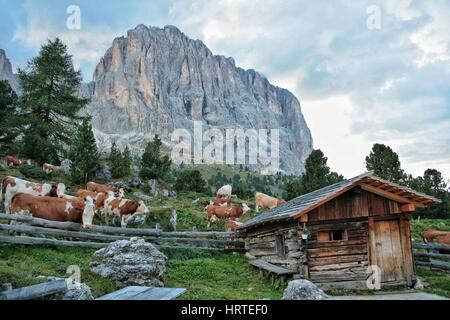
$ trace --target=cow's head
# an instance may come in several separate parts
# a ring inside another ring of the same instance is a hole
[[[63,197],[66,191],[66,187],[64,183],[58,183],[56,192],[58,197]]]
[[[88,195],[85,199],[85,207],[83,211],[82,220],[82,228],[85,229],[90,229],[92,226],[92,222],[95,212],[95,208],[93,199],[89,196]]]
[[[118,193],[118,197],[122,199],[123,197],[124,199],[125,192],[123,188],[120,188]]]
[[[150,212],[149,208],[148,208],[144,202],[144,201],[141,200],[139,203],[139,207],[137,208],[136,213],[142,213],[146,214]]]
[[[249,210],[250,212],[250,209],[247,204],[243,203],[241,206],[243,211],[243,214],[246,214]]]

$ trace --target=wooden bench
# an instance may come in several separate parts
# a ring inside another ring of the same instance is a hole
[[[164,288],[156,287],[134,286],[129,286],[101,297],[95,300],[173,300],[185,293],[187,289],[181,288]]]
[[[262,275],[270,275],[272,283],[273,285],[275,282],[275,278],[278,277],[284,282],[290,277],[297,273],[298,272],[292,270],[275,265],[261,259],[254,259],[256,260],[251,260],[249,263],[253,266],[259,269]]]

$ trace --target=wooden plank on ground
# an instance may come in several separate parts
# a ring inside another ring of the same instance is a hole
[[[171,300],[175,299],[185,293],[187,289],[181,288],[164,288],[154,287],[134,286],[130,286],[104,296],[97,299],[98,300]]]
[[[0,300],[30,300],[39,298],[67,291],[67,284],[65,279],[63,280],[59,280],[51,281],[39,284],[21,288],[14,289],[8,291],[0,292]]]
[[[288,269],[278,266],[272,264],[260,259],[250,260],[249,262],[251,265],[269,272],[272,273],[279,275],[290,275],[295,274],[298,272]]]
[[[436,243],[413,243],[413,248],[416,249],[420,249],[439,250],[445,250],[450,251],[450,246],[448,245]]]

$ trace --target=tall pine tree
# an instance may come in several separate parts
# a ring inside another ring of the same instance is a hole
[[[71,178],[74,183],[83,183],[85,184],[94,177],[96,172],[99,168],[100,164],[100,159],[94,135],[92,131],[92,127],[90,122],[90,118],[85,118],[79,126],[76,134],[75,134],[68,152],[68,157],[71,162]]]
[[[109,161],[111,165],[111,170],[112,176],[114,179],[121,178],[124,176],[124,166],[122,153],[119,151],[115,142],[113,142],[109,158]]]
[[[128,146],[127,145],[122,155],[123,157],[123,172],[124,176],[129,176],[131,175],[132,159],[131,152]]]
[[[81,72],[74,70],[72,58],[67,52],[67,47],[57,38],[53,41],[49,40],[47,44],[43,45],[37,57],[32,59],[25,70],[19,70],[19,76],[22,93],[20,105],[24,127],[23,151],[24,155],[39,162],[47,162],[58,163],[63,155],[63,147],[72,135],[76,124],[80,118],[77,113],[88,103],[88,99],[78,98],[77,91],[82,81]]]
[[[344,177],[335,172],[332,172],[327,164],[327,158],[320,149],[318,150],[313,150],[305,162],[305,172],[298,178],[291,181],[286,185],[284,195],[287,200],[292,199],[300,195],[308,193],[332,184],[342,181]]]
[[[154,179],[164,179],[164,178],[170,169],[171,163],[172,163],[168,155],[161,155],[162,140],[156,135],[154,140],[148,143],[144,152],[141,159],[141,166],[140,177],[147,180]]]
[[[375,175],[386,180],[396,183],[404,183],[404,181],[407,177],[404,172],[401,166],[398,154],[393,151],[390,147],[383,144],[374,144],[374,145],[370,153],[366,158],[366,167],[368,171],[373,171]]]
[[[17,100],[18,98],[16,94],[12,89],[7,81],[0,81],[0,154],[14,153],[18,152],[15,147],[17,145],[14,143],[18,134],[17,128],[19,127],[20,119],[17,113]]]

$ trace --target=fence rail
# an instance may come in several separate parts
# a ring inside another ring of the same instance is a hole
[[[0,242],[27,245],[59,245],[77,247],[101,248],[114,241],[128,239],[131,237],[140,237],[156,245],[161,248],[194,248],[224,251],[244,251],[244,235],[240,233],[228,232],[166,232],[156,229],[141,229],[123,228],[93,225],[90,230],[82,229],[81,225],[77,223],[67,222],[58,222],[46,220],[24,215],[16,215],[0,214],[0,220],[12,221],[15,224],[0,224],[0,231],[10,235],[0,235]]]
[[[413,251],[416,265],[428,267],[432,269],[436,269],[448,272],[450,272],[450,246],[445,244],[431,243],[426,244],[424,243],[413,243]]]

